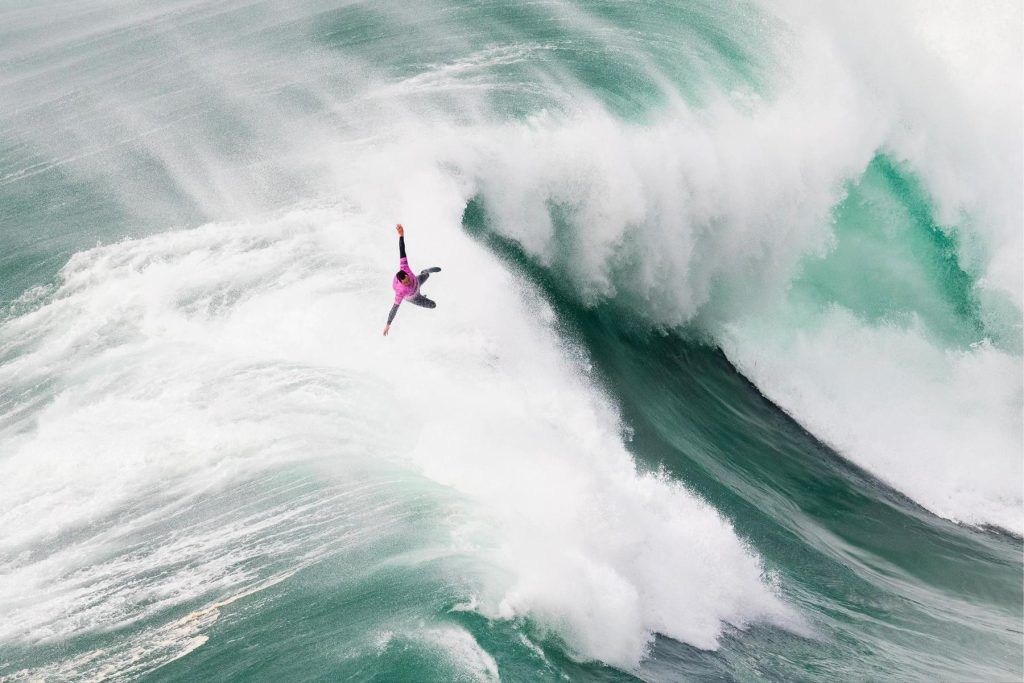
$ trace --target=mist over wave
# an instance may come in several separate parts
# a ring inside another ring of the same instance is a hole
[[[469,165],[494,230],[517,241],[542,264],[559,272],[584,303],[613,299],[662,328],[689,327],[712,337],[762,392],[846,456],[941,516],[973,524],[995,524],[1019,534],[1022,530],[1021,325],[1021,157],[1019,40],[1000,14],[974,19],[973,39],[995,42],[993,70],[1003,69],[1000,91],[979,93],[967,70],[935,68],[958,13],[917,26],[918,14],[882,16],[870,5],[851,16],[800,11],[788,45],[776,58],[790,68],[765,98],[723,93],[698,109],[677,100],[667,114],[639,125],[621,122],[596,104],[564,119],[539,118],[486,133]],[[878,28],[877,37],[840,38],[850,24]],[[870,168],[881,163],[900,178],[888,188]],[[875,207],[866,220],[850,215],[849,204]],[[919,213],[908,212],[903,201],[918,202]],[[919,197],[905,189],[920,182]],[[939,249],[916,243],[940,240]]]

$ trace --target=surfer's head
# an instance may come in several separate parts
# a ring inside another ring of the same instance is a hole
[[[403,284],[407,282],[408,277],[407,273],[403,270],[399,270],[396,275],[399,282],[403,283]]]

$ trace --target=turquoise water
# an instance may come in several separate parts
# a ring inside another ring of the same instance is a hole
[[[1024,675],[1022,513],[1020,42],[1020,7],[941,4],[848,8],[748,3],[246,2],[117,5],[94,0],[73,5],[14,3],[0,10],[0,614],[0,680],[1016,680]],[[425,287],[438,309],[404,307],[384,339],[398,220],[405,224],[412,267],[443,266]]]

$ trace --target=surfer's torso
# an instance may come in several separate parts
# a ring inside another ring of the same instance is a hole
[[[400,304],[402,300],[413,297],[418,293],[419,287],[419,283],[417,278],[412,271],[408,264],[407,258],[403,257],[400,260],[400,269],[408,275],[404,282],[399,281],[397,274],[393,279],[393,288],[395,292],[395,304]]]

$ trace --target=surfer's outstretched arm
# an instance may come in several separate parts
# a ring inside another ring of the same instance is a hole
[[[399,304],[395,303],[392,307],[389,314],[383,333],[384,336],[387,336],[391,324],[395,317],[397,313],[399,308]]]
[[[396,228],[399,236],[399,245],[400,259],[407,259],[406,255],[404,241],[404,229],[401,224],[397,224]]]

